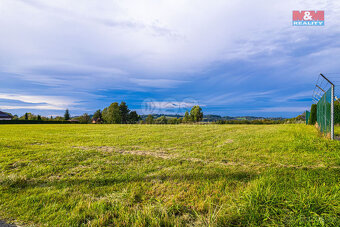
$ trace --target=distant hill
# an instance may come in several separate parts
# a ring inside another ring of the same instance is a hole
[[[178,115],[180,114],[175,115],[169,114],[153,114],[151,115],[155,118],[154,119],[160,118],[158,117],[164,116],[168,118],[180,118],[184,116],[185,115]],[[146,119],[148,115],[141,115],[139,116],[143,119],[141,120],[145,120]]]

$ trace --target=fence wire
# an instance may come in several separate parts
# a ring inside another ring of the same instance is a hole
[[[329,80],[333,83],[335,87],[334,92],[335,100],[336,100],[340,99],[340,73],[327,73],[325,74]],[[328,90],[328,87],[327,88]]]

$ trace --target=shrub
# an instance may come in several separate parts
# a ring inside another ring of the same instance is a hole
[[[338,101],[337,100],[334,104],[334,124],[340,124],[340,102]]]
[[[315,124],[317,120],[317,105],[315,104],[313,104],[312,103],[310,116],[308,124],[311,125],[315,125]]]

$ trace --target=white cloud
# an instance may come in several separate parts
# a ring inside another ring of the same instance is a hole
[[[27,109],[45,110],[64,110],[66,109],[61,107],[50,105],[37,105],[21,106],[14,105],[10,106],[1,106],[0,104],[0,109],[8,110],[12,110]]]
[[[101,68],[114,69],[110,74],[115,75],[128,71],[135,79],[134,71],[142,72],[160,79],[165,79],[182,77],[181,73],[197,73],[216,62],[228,61],[234,59],[250,59],[258,54],[271,54],[277,52],[284,54],[286,45],[298,41],[315,34],[315,29],[292,28],[291,23],[291,14],[292,10],[304,8],[323,9],[333,6],[327,13],[327,27],[318,33],[340,31],[336,23],[340,21],[334,15],[339,12],[339,4],[334,2],[328,4],[315,0],[310,2],[291,0],[282,2],[269,0],[245,1],[240,4],[239,0],[224,1],[186,0],[156,1],[152,0],[138,1],[131,0],[121,1],[113,1],[105,0],[98,2],[88,1],[69,1],[65,0],[51,1],[34,0],[24,1],[3,0],[0,6],[0,47],[2,64],[1,68],[7,66],[13,68],[27,67],[43,60],[45,67],[53,68],[55,62],[62,62],[61,68],[71,62],[72,65],[84,65],[96,70],[98,74],[103,73]],[[284,56],[280,55],[280,60],[272,58],[271,62],[282,63]],[[44,77],[51,77],[55,79],[54,75],[44,75]],[[145,79],[141,73],[139,79]]]
[[[68,97],[48,96],[38,96],[28,95],[8,94],[0,93],[0,99],[18,101],[25,103],[25,105],[20,105],[14,104],[12,105],[0,106],[1,109],[31,109],[52,110],[64,110],[67,108],[73,107],[73,109],[76,104],[76,101]],[[35,105],[38,104],[40,105]]]
[[[177,85],[185,83],[185,81],[176,80],[162,79],[137,79],[133,78],[129,80],[131,81],[131,82],[143,87],[164,88],[169,88],[176,87]]]
[[[148,105],[150,105],[150,107],[157,109],[172,109],[185,108],[189,108],[194,106],[198,104],[196,103],[181,102],[171,101],[163,101],[159,102],[155,101],[157,102],[148,102]],[[204,105],[199,105],[202,106],[206,106]]]
[[[307,91],[302,91],[295,94],[289,95],[284,96],[276,98],[276,101],[279,102],[287,102],[291,100],[293,100],[309,98],[312,100],[313,91],[311,90]]]
[[[32,97],[10,96],[12,100],[27,101],[39,108],[40,103],[55,108],[63,108],[76,105],[76,100],[84,100],[100,90],[156,91],[163,89],[173,89],[199,79],[202,74],[207,73],[213,77],[216,64],[221,65],[244,67],[236,64],[241,61],[252,64],[253,68],[245,70],[242,74],[251,74],[261,68],[262,72],[271,67],[279,67],[279,72],[266,71],[272,77],[266,83],[277,83],[296,84],[310,82],[314,74],[325,70],[338,71],[339,44],[336,40],[340,30],[340,1],[294,0],[279,1],[267,0],[216,0],[212,1],[200,0],[103,0],[99,1],[85,0],[80,1],[58,0],[0,0],[0,77],[6,72],[9,81],[19,80],[29,84],[46,86],[59,89],[64,97],[57,99],[55,89],[44,89],[44,93],[52,96],[35,96],[23,86],[15,86],[17,93],[25,93]],[[257,89],[237,88],[236,82],[229,81],[230,86],[225,89],[205,91],[200,98],[205,105],[225,105],[271,97],[263,84]],[[292,27],[292,10],[313,9],[326,11],[326,26],[315,28]],[[220,73],[227,75],[221,79],[228,81],[228,74],[232,80],[235,70],[229,68]],[[331,41],[321,44],[318,51],[311,45],[325,40]],[[72,97],[73,92],[82,93],[74,100],[66,97]],[[180,95],[187,96],[186,91],[180,90]],[[281,99],[289,102],[294,96]],[[267,86],[267,90],[278,88]],[[14,87],[6,87],[6,92]],[[165,107],[160,102],[159,107]],[[48,100],[40,97],[49,97]],[[39,99],[38,103],[33,102]]]

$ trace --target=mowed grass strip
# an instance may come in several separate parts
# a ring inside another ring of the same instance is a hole
[[[325,226],[340,226],[340,205],[340,142],[323,139],[314,127],[302,125],[0,125],[0,219],[15,220],[23,225],[76,226],[180,226],[184,225],[213,226],[248,226],[273,225],[302,226],[306,225]],[[340,135],[340,130],[336,127],[336,132]]]

